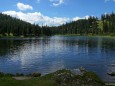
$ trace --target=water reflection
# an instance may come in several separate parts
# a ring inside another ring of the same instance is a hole
[[[113,66],[111,66],[111,64],[115,64],[115,39],[110,38],[96,37],[87,37],[83,36],[79,37],[73,36],[74,37],[68,36],[55,36],[51,37],[43,37],[37,38],[11,39],[1,39],[0,42],[0,71],[4,72],[17,73],[15,72],[25,73],[40,72],[43,74],[44,74],[56,71],[57,70],[65,68],[72,69],[78,68],[78,67],[82,66],[89,70],[96,72],[103,80],[108,81],[114,81],[115,79],[115,77],[111,77],[107,75],[107,72],[112,71],[114,71],[115,73],[115,67]]]

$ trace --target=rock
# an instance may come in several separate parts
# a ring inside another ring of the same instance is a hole
[[[115,72],[110,72],[112,73],[106,73],[111,76],[115,76]]]
[[[54,79],[58,85],[59,86],[104,86],[104,84],[96,74],[91,72],[84,71],[80,72],[82,71],[79,69],[75,69],[74,71],[64,70],[60,70],[54,73]]]
[[[77,75],[81,75],[82,77],[83,73],[80,69],[75,69],[71,71],[73,74]]]
[[[85,71],[85,68],[81,66],[79,69],[81,70],[79,71]]]

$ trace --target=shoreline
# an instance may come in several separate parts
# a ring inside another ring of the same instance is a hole
[[[73,34],[64,34],[66,35],[56,34],[58,35],[45,36],[32,36],[22,37],[18,36],[10,37],[5,36],[7,37],[3,36],[5,37],[0,37],[0,39],[8,39],[12,38],[10,39],[15,38],[13,39],[18,38],[23,38],[21,39],[26,38],[34,38],[45,37],[58,36],[79,36],[83,37],[81,36],[92,37],[102,37],[111,38],[115,38],[115,36],[107,35],[85,35]]]
[[[31,80],[35,79],[39,79],[44,78],[42,80],[45,78],[51,79],[53,77],[59,77],[57,79],[61,77],[70,77],[71,78],[75,76],[76,77],[77,75],[78,78],[77,79],[81,81],[81,79],[82,77],[84,81],[86,76],[88,78],[89,78],[94,81],[96,80],[98,85],[98,82],[106,85],[101,85],[103,86],[108,86],[115,85],[115,83],[113,82],[106,82],[99,78],[99,76],[97,76],[97,74],[93,72],[87,71],[88,70],[77,68],[79,69],[71,70],[64,69],[60,70],[57,70],[56,72],[45,74],[47,75],[41,75],[41,73],[36,72],[38,73],[25,74],[25,75],[21,73],[17,73],[14,75],[15,74],[5,73],[0,72],[0,78],[5,78],[7,80],[9,78],[19,81]],[[91,82],[89,83],[88,81],[89,85]]]
[[[65,69],[61,69],[63,70],[59,70],[55,72],[47,74],[43,76],[42,77],[40,73],[32,73],[31,75],[27,76],[25,76],[21,74],[16,74],[19,76],[14,76],[9,74],[0,73],[0,79],[0,83],[5,84],[5,85],[0,85],[3,86],[12,86],[12,85],[14,86],[15,83],[16,86],[17,82],[18,82],[22,84],[26,84],[24,86],[36,86],[36,84],[36,83],[40,85],[37,85],[38,86],[72,86],[70,85],[75,86],[81,86],[85,85],[89,86],[87,85],[94,86],[92,85],[99,86],[105,86],[105,82],[104,82],[94,73],[86,70],[78,69],[77,69],[73,71]],[[2,79],[5,79],[6,82],[2,82]],[[3,76],[1,76],[1,74],[3,74]],[[48,83],[46,84],[44,85],[44,83]],[[11,84],[10,85],[6,85],[7,84]],[[13,83],[9,83],[11,82],[13,82]],[[27,81],[28,81],[30,82],[26,82]],[[22,86],[24,85],[19,85]],[[29,85],[27,84],[29,83]],[[10,82],[9,81],[10,79]]]
[[[115,38],[115,36],[107,35],[86,35],[74,34],[68,34],[60,35],[62,34],[58,34],[53,36],[81,36],[94,37],[110,37]]]

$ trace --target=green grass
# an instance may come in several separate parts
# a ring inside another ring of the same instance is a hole
[[[16,80],[11,77],[3,77],[1,78],[0,79],[0,86],[56,86],[56,85],[55,81],[44,78],[34,78],[27,80]]]
[[[9,76],[4,75],[6,76],[1,76],[0,79],[0,86],[89,86],[87,85],[94,86],[104,86],[104,84],[100,78],[94,73],[85,71],[83,75],[83,76],[73,74],[70,70],[68,70],[62,69],[64,70],[60,70],[53,73],[48,74],[44,76],[38,77],[37,78],[33,77],[31,79],[25,80],[16,80],[11,76],[7,75]]]
[[[76,34],[67,34],[62,35],[60,34],[54,36],[83,36],[96,37],[115,37],[115,33],[105,34],[93,34],[93,35],[89,33],[90,34],[82,34],[84,35]]]

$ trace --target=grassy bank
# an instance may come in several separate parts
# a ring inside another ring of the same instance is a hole
[[[99,35],[95,34],[96,35],[88,34],[81,35],[79,34],[68,34],[60,35],[62,34],[58,34],[54,36],[82,36],[95,37],[111,37],[115,38],[115,35],[109,34],[97,34]]]
[[[83,35],[77,34],[57,34],[53,35],[50,36],[83,36],[96,37],[115,37],[115,34],[81,34]],[[48,37],[44,35],[36,36],[23,36],[25,35],[17,36],[12,36],[8,35],[6,36],[0,35],[0,38],[29,38],[42,37]]]
[[[17,80],[13,78],[15,76],[10,75],[10,76],[6,74],[3,75],[5,76],[0,76],[0,86],[105,86],[102,80],[94,73],[86,71],[82,71],[82,74],[81,75],[77,74],[75,74],[69,70],[68,70],[62,69],[64,70],[60,70],[53,73],[48,74],[44,76],[35,77],[31,76],[31,78],[23,80]],[[25,77],[24,75],[23,77]]]

